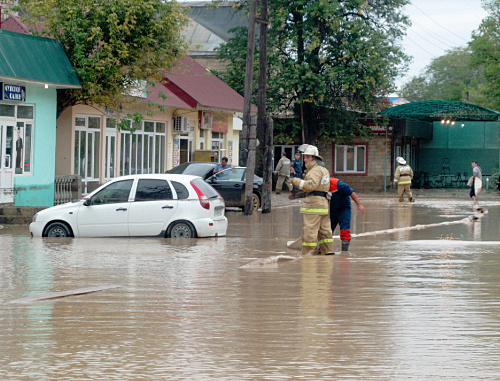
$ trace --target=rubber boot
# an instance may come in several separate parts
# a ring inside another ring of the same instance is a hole
[[[319,248],[316,248],[312,249],[304,253],[303,251],[302,255],[305,256],[315,256],[319,254],[318,249]]]
[[[411,202],[415,202],[415,200],[412,196],[409,201]]]
[[[350,242],[351,241],[347,239],[343,239],[342,242],[342,251],[348,251],[349,246]]]
[[[276,190],[276,192],[274,192],[278,195],[281,194],[281,190]]]

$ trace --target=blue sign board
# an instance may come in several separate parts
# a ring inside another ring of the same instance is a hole
[[[1,83],[1,89],[0,100],[8,100],[12,101],[25,102],[26,100],[26,88],[23,86],[9,84],[5,83]]]

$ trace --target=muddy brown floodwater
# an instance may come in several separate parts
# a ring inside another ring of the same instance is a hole
[[[500,374],[500,193],[493,193],[480,204],[488,211],[476,222],[459,222],[474,215],[465,191],[455,197],[420,195],[413,205],[375,195],[361,196],[367,210],[366,215],[353,213],[352,233],[360,235],[354,238],[349,251],[332,256],[300,257],[299,252],[286,249],[286,242],[300,236],[299,201],[274,205],[272,214],[245,216],[240,212],[228,212],[229,226],[227,238],[178,240],[163,239],[30,239],[25,228],[4,228],[0,234],[0,380],[382,380],[497,380]],[[274,262],[268,258],[288,255],[298,259]],[[363,233],[404,228],[374,235]],[[422,225],[417,229],[405,231],[404,227]]]

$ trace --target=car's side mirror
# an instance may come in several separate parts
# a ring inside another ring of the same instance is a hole
[[[91,201],[91,199],[89,198],[85,198],[83,204],[83,205],[88,206],[90,205]]]

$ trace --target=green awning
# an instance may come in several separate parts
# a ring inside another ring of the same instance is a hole
[[[59,41],[53,39],[0,30],[0,82],[16,81],[28,84],[47,84],[53,87],[60,88],[80,88],[81,84],[76,74]]]
[[[500,112],[488,109],[484,107],[468,103],[456,101],[431,100],[429,101],[421,101],[408,103],[385,109],[381,113],[387,115],[392,118],[403,119],[412,119],[431,122],[446,119],[477,121],[494,121],[500,119]]]

